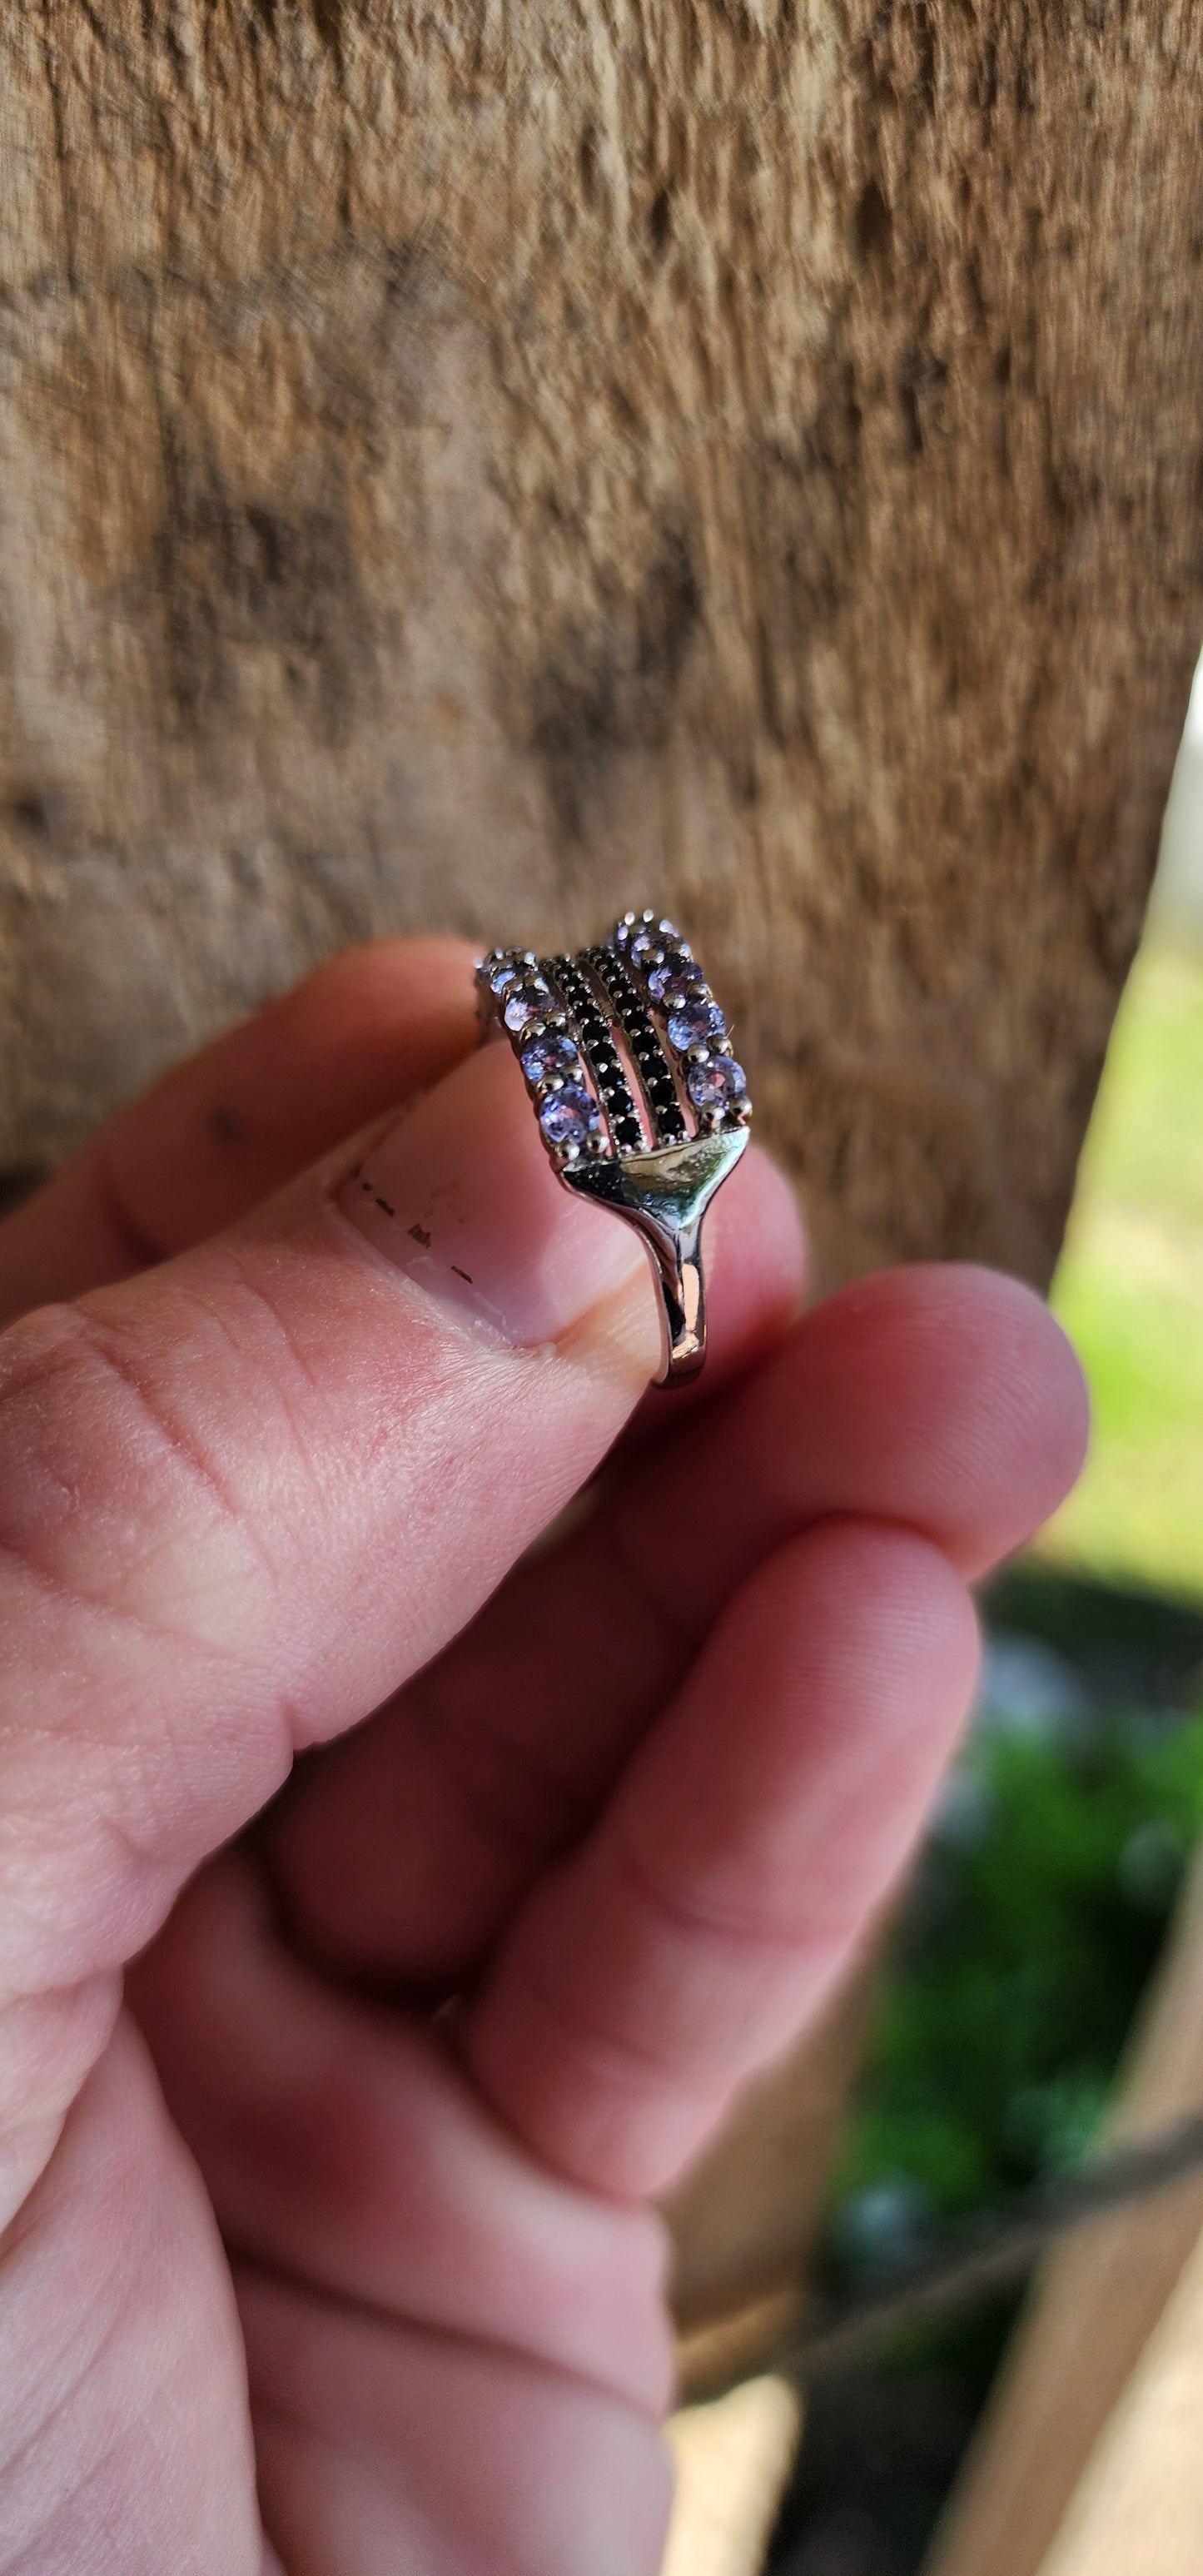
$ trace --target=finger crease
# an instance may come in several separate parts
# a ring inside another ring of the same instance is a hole
[[[810,1933],[771,1926],[763,1920],[724,1909],[697,1895],[670,1889],[654,1877],[631,1842],[616,1837],[612,1855],[621,1877],[643,1907],[690,1940],[720,1941],[735,1947],[792,1953],[810,1947]]]

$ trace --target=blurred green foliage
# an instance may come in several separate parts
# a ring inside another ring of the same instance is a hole
[[[892,1955],[853,2120],[836,2180],[836,2246],[853,2274],[889,2265],[888,2191],[901,2189],[897,2223],[905,2231],[908,2201],[916,2220],[995,2205],[1008,2191],[1084,2153],[1094,2137],[1136,2008],[1158,1952],[1188,1854],[1203,1824],[1203,1717],[1174,1725],[1115,1720],[1082,1741],[979,1731],[965,1758],[929,1845]],[[857,2209],[873,2220],[858,2239]]]

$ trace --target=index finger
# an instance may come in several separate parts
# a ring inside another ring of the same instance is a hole
[[[0,1980],[28,1994],[111,1969],[154,1931],[184,1878],[276,1789],[296,1747],[333,1736],[377,1706],[461,1626],[608,1451],[654,1368],[660,1338],[650,1268],[635,1233],[557,1187],[511,1057],[490,1049],[465,1061],[363,1157],[311,1173],[240,1228],[134,1279],[27,1317],[0,1339],[0,1895]]]

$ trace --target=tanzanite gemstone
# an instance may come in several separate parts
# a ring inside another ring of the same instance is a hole
[[[621,920],[613,936],[616,945],[640,965],[649,953],[665,948],[676,948],[687,955],[688,948],[673,923],[663,918],[657,921],[650,914]]]
[[[694,1044],[704,1044],[724,1034],[726,1025],[722,1011],[714,1001],[704,996],[685,998],[674,1003],[668,1019],[668,1033],[672,1045],[680,1051]]]
[[[531,979],[509,992],[502,1009],[506,1027],[512,1031],[519,1031],[531,1020],[541,1016],[550,999],[549,989],[543,979]]]
[[[600,1115],[596,1101],[583,1087],[573,1084],[548,1095],[540,1104],[538,1114],[544,1136],[553,1146],[580,1145],[600,1128]]]
[[[531,1040],[521,1053],[522,1068],[530,1082],[537,1083],[555,1075],[566,1077],[579,1074],[579,1052],[573,1041],[559,1032],[549,1031]]]
[[[495,994],[499,994],[515,981],[520,971],[514,961],[503,961],[492,969],[490,975],[491,987]]]
[[[649,956],[676,945],[678,937],[673,925],[667,921],[656,923],[641,922],[633,931],[630,939],[629,952],[632,961],[638,969],[643,969]]]
[[[742,1067],[732,1058],[719,1054],[702,1063],[690,1065],[687,1070],[687,1087],[694,1105],[701,1111],[740,1104],[746,1096],[746,1078]]]
[[[684,956],[674,955],[649,971],[647,978],[648,989],[654,999],[661,1004],[670,1004],[685,997],[691,983],[699,980],[696,966]]]

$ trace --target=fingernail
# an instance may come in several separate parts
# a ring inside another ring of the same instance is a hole
[[[555,1180],[518,1069],[506,1047],[485,1048],[461,1064],[379,1141],[334,1192],[340,1211],[386,1259],[442,1306],[518,1346],[562,1340],[591,1310],[631,1292],[633,1282],[645,1283],[649,1323],[655,1323],[654,1291],[648,1260],[636,1235],[615,1216],[576,1200]]]

